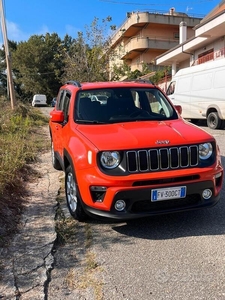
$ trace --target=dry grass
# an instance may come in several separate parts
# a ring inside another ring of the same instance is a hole
[[[62,209],[61,205],[65,200],[65,191],[63,185],[57,198],[58,203],[58,207],[55,220],[56,224],[57,240],[58,246],[62,247],[68,244],[72,244],[76,248],[77,244],[79,249],[79,247],[83,247],[84,253],[83,258],[76,262],[77,265],[73,267],[68,269],[68,273],[64,280],[66,285],[71,291],[76,289],[82,291],[84,294],[90,290],[93,294],[93,300],[103,300],[103,283],[101,278],[101,274],[103,270],[101,266],[97,262],[95,253],[91,252],[91,248],[93,241],[93,235],[92,228],[91,224],[87,223],[80,223],[71,217],[65,217],[64,213]]]
[[[18,104],[16,108],[12,110],[9,102],[2,99],[0,99],[1,114],[0,115],[0,247],[4,246],[9,238],[17,229],[19,224],[20,216],[23,209],[23,204],[26,194],[26,182],[38,174],[33,171],[31,163],[35,161],[39,151],[44,151],[46,148],[46,144],[37,133],[41,126],[47,123],[47,119],[42,114],[35,110],[22,104]]]

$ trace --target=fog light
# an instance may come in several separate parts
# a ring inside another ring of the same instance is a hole
[[[123,211],[125,209],[126,205],[125,201],[123,200],[117,200],[115,204],[115,209],[118,211]]]
[[[212,191],[209,189],[205,189],[202,194],[202,197],[206,200],[210,199],[212,195]]]

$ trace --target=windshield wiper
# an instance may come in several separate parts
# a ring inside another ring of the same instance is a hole
[[[76,119],[75,121],[76,123],[85,124],[105,124],[105,122],[103,122],[96,120],[90,120]]]

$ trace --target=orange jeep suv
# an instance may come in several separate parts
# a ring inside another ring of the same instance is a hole
[[[122,220],[194,209],[213,206],[218,202],[223,180],[223,170],[219,150],[215,140],[209,133],[182,119],[180,106],[174,106],[160,88],[148,82],[137,81],[80,83],[75,81],[69,81],[59,89],[55,108],[51,111],[49,124],[52,150],[52,161],[54,168],[65,172],[65,188],[67,204],[71,215],[76,219],[82,221],[89,215],[94,215]],[[104,101],[99,100],[101,95]]]

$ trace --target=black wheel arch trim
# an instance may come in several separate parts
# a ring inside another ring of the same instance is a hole
[[[69,165],[71,166],[75,174],[75,170],[72,158],[69,153],[66,149],[64,149],[63,154],[63,170],[65,171]]]
[[[204,116],[208,117],[208,115],[212,112],[217,112],[220,119],[223,120],[224,120],[220,109],[219,106],[215,105],[216,104],[212,104],[208,106],[206,112],[206,114],[201,114]]]
[[[55,156],[59,162],[63,171],[64,171],[64,164],[62,159],[58,151],[55,151]]]

